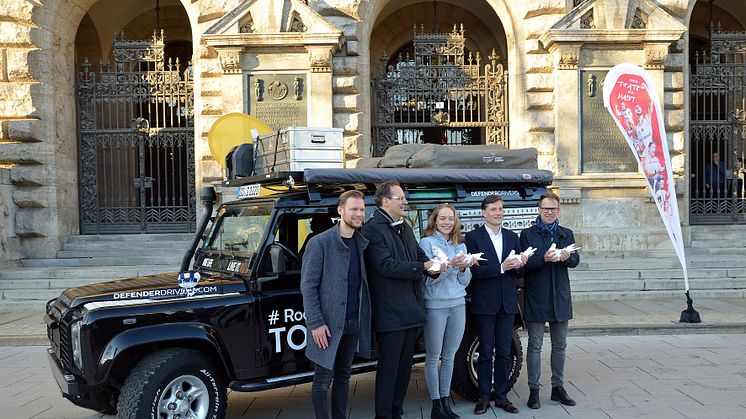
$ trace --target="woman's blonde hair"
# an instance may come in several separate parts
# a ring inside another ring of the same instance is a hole
[[[436,226],[436,221],[439,214],[443,209],[450,209],[454,215],[454,225],[452,231],[446,238],[447,240],[451,241],[452,245],[456,246],[463,242],[461,231],[461,223],[456,210],[451,204],[444,203],[439,205],[434,208],[428,220],[427,226],[423,232],[421,237],[426,237],[434,234],[437,229]]]

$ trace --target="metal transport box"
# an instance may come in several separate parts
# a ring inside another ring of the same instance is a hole
[[[288,171],[301,171],[308,168],[344,168],[344,158],[342,128],[287,127],[266,135],[258,137],[256,141],[255,160],[255,174]]]

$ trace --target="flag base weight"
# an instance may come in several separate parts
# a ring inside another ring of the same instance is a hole
[[[683,310],[681,314],[680,321],[682,323],[701,323],[701,319],[700,315],[693,307],[693,301],[690,296],[688,291],[686,291],[687,309]]]

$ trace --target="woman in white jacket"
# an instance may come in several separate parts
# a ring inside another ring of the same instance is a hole
[[[429,218],[427,227],[423,232],[420,246],[430,259],[445,255],[449,264],[447,269],[436,278],[425,277],[424,295],[427,321],[424,331],[426,348],[425,376],[432,403],[431,419],[449,419],[460,418],[452,410],[450,404],[450,388],[454,364],[454,357],[459,347],[464,333],[466,317],[465,303],[466,287],[471,280],[470,264],[466,259],[467,251],[460,231],[461,224],[454,207],[448,204],[441,204],[435,208]],[[438,362],[440,358],[442,363],[438,372]]]

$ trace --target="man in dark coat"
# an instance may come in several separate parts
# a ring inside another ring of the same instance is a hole
[[[375,418],[394,418],[403,415],[403,404],[410,378],[416,339],[426,320],[422,287],[423,275],[433,264],[419,246],[411,228],[403,219],[407,202],[403,189],[396,181],[389,181],[378,186],[375,196],[377,209],[363,227],[361,232],[370,241],[365,253],[366,266],[371,287],[374,324],[379,353],[375,389]]]
[[[371,358],[371,305],[363,255],[368,242],[358,230],[365,218],[365,206],[363,193],[354,190],[345,192],[340,196],[338,210],[340,221],[338,225],[309,239],[303,258],[301,277],[301,287],[307,326],[312,336],[306,347],[306,356],[316,364],[312,388],[312,400],[316,419],[329,419],[328,390],[333,381],[331,417],[335,419],[346,419],[350,375],[353,359],[357,351],[364,357]]]
[[[489,407],[494,388],[495,406],[511,413],[518,413],[518,409],[507,398],[508,383],[511,363],[511,348],[515,316],[518,312],[516,274],[526,261],[526,256],[521,254],[519,239],[516,233],[502,228],[504,209],[504,203],[501,197],[496,195],[489,195],[483,201],[481,206],[485,224],[481,227],[466,234],[465,240],[469,253],[482,253],[485,260],[471,267],[471,310],[473,314],[479,339],[479,357],[477,365],[479,400],[474,410],[474,414],[484,414]],[[517,257],[508,257],[512,249]],[[494,350],[494,366],[492,356]]]
[[[566,341],[569,320],[572,316],[572,304],[568,268],[575,268],[579,263],[579,253],[566,250],[567,246],[576,243],[572,231],[559,225],[560,198],[550,191],[540,196],[539,213],[535,225],[521,232],[521,248],[526,249],[530,246],[536,248],[535,255],[529,259],[524,269],[524,296],[525,300],[523,316],[527,325],[529,337],[527,353],[528,382],[530,394],[527,406],[533,409],[540,408],[539,394],[541,363],[541,352],[545,323],[549,323],[551,342],[551,382],[552,386],[551,399],[572,407],[577,403],[567,395],[563,385]],[[553,243],[557,251],[549,250]]]

